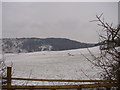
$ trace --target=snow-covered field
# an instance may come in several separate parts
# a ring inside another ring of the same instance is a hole
[[[75,79],[80,80],[91,79],[95,79],[99,77],[100,76],[96,73],[100,71],[95,68],[93,68],[90,62],[85,59],[85,58],[81,53],[88,57],[92,59],[92,58],[89,53],[87,49],[76,49],[78,50],[74,50],[58,51],[45,51],[30,53],[11,54],[5,54],[4,57],[5,57],[7,66],[10,66],[12,62],[13,64],[13,70],[14,68],[13,76],[16,77],[25,77],[45,79]],[[98,55],[98,47],[92,47],[94,48],[90,48],[90,50],[93,54]]]

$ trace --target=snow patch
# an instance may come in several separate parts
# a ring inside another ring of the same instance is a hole
[[[92,79],[98,78],[100,77],[96,74],[100,71],[95,68],[92,68],[92,66],[90,62],[85,59],[85,58],[81,53],[88,57],[88,58],[92,59],[91,55],[89,54],[88,49],[75,49],[77,50],[73,50],[57,51],[44,51],[31,53],[27,53],[11,54],[5,54],[6,62],[9,65],[12,61],[13,65],[14,72],[13,76],[16,77],[26,77],[46,79],[75,79],[79,80]],[[99,47],[88,48],[93,53],[97,55],[97,54],[99,51]],[[89,76],[86,76],[87,75]]]

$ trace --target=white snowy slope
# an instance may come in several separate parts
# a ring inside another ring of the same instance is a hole
[[[92,58],[89,53],[87,49],[78,49],[74,50],[58,51],[46,51],[30,53],[11,54],[5,54],[6,63],[9,67],[12,62],[13,64],[14,73],[13,76],[16,77],[28,77],[32,78],[49,79],[74,79],[81,80],[90,79],[94,79],[99,78],[97,72],[100,71],[95,68],[92,68],[92,64],[88,61],[85,58],[81,53],[88,57],[92,59]],[[98,47],[94,47],[89,49],[93,54],[98,55],[99,48]]]

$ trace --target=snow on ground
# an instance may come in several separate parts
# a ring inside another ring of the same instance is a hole
[[[88,57],[92,59],[87,49],[78,49],[74,50],[58,51],[44,51],[31,53],[27,53],[11,54],[5,54],[6,63],[9,67],[12,61],[13,65],[14,72],[13,76],[16,77],[38,78],[43,79],[74,79],[81,80],[90,79],[94,79],[98,78],[98,73],[97,75],[98,70],[96,68],[92,68],[92,66],[90,62],[85,59],[85,58],[81,53]],[[97,55],[99,50],[98,51],[98,47],[94,47],[89,49],[93,54]]]

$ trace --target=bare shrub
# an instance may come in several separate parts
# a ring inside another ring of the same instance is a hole
[[[100,74],[102,79],[111,80],[117,80],[118,88],[120,90],[120,49],[119,51],[120,47],[120,25],[119,25],[115,27],[114,28],[112,24],[107,24],[109,23],[105,22],[104,18],[102,18],[102,16],[103,14],[99,15],[100,16],[96,15],[97,20],[90,21],[93,22],[98,22],[98,25],[102,27],[102,32],[104,32],[104,34],[101,34],[99,35],[100,39],[99,46],[100,44],[100,55],[98,56],[93,55],[91,52],[92,51],[89,51],[91,55],[94,59],[92,60],[91,61],[88,57],[87,60],[88,60],[95,66],[100,68],[102,70]]]

